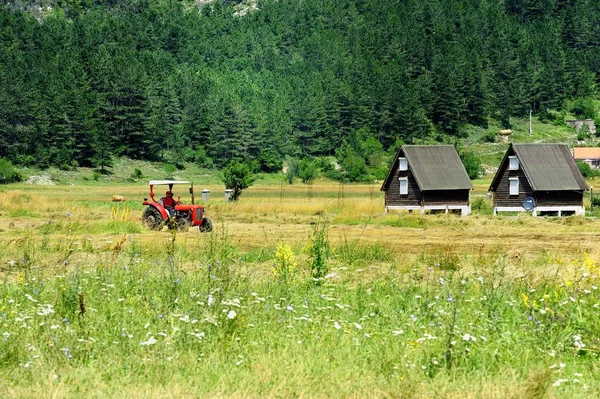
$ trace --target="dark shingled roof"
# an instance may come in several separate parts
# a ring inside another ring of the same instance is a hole
[[[405,157],[421,191],[432,190],[447,190],[472,189],[473,186],[454,146],[448,145],[406,145],[401,147],[393,163],[392,169],[394,169],[399,155],[403,152]],[[390,170],[381,190],[385,190],[393,174],[393,170]]]
[[[519,161],[519,163],[534,191],[588,190],[588,187],[584,178],[579,170],[571,153],[566,144],[510,144]],[[494,179],[490,189],[497,187],[498,173]],[[502,164],[507,161],[507,157],[510,151],[510,148],[506,153]]]

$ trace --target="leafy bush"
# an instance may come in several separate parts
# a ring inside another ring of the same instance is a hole
[[[293,184],[293,182],[294,178],[298,176],[299,172],[299,163],[297,159],[293,158],[288,158],[287,162],[286,179],[287,180],[289,184]]]
[[[194,162],[200,166],[200,167],[204,167],[209,168],[213,167],[213,160],[212,158],[208,156],[204,147],[199,147],[196,151],[194,155]]]
[[[597,115],[593,99],[589,98],[581,98],[576,100],[575,100],[570,108],[570,112],[571,112],[580,118],[592,119],[596,118]]]
[[[330,247],[327,236],[327,224],[320,222],[314,225],[311,238],[311,243],[309,249],[309,256],[310,260],[309,262],[311,273],[313,280],[317,285],[320,284],[327,274],[328,272],[328,259],[330,255]]]
[[[334,164],[332,162],[328,157],[319,157],[313,160],[317,168],[325,175],[335,170]]]
[[[136,179],[141,179],[145,177],[143,173],[140,168],[135,168],[133,173],[131,174],[131,178],[135,180]]]
[[[473,151],[465,149],[459,150],[459,155],[468,175],[471,180],[477,179],[483,170],[480,159],[475,155]]]
[[[269,173],[276,173],[281,171],[283,167],[283,163],[278,154],[268,151],[264,151],[259,154],[258,163],[259,161],[259,168],[260,172]]]
[[[304,159],[299,162],[298,175],[304,184],[308,184],[312,182],[316,177],[317,173],[317,169],[316,165],[307,158]]]
[[[222,180],[227,189],[233,190],[229,201],[237,201],[241,195],[242,191],[252,185],[256,178],[255,177],[250,167],[246,164],[234,161],[227,167],[223,171]]]
[[[344,180],[352,182],[364,181],[368,172],[365,160],[361,157],[356,154],[351,152],[346,157],[341,160],[341,166],[345,172]]]
[[[483,197],[478,197],[471,201],[471,209],[473,213],[488,215],[494,214],[493,213],[493,207],[490,201],[488,200]]]
[[[586,178],[591,178],[595,177],[600,176],[600,172],[591,168],[587,163],[580,161],[576,161],[578,167],[582,175]]]
[[[496,140],[496,134],[493,130],[489,130],[485,132],[482,137],[482,141],[486,143],[494,143]]]
[[[17,182],[22,180],[22,176],[15,170],[13,165],[10,161],[0,157],[0,184],[9,184],[7,183]]]
[[[165,164],[164,169],[164,170],[166,173],[166,178],[169,179],[173,179],[174,173],[176,172],[177,168],[174,164]]]

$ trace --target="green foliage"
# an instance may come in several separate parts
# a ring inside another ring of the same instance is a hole
[[[177,170],[177,167],[173,164],[165,164],[164,166],[164,170],[166,174],[166,178],[169,179],[173,179],[174,174]]]
[[[313,281],[318,285],[322,283],[329,270],[328,263],[328,259],[330,255],[330,247],[327,236],[327,224],[323,222],[314,223],[311,237],[311,242],[309,248],[309,267]]]
[[[140,168],[135,168],[130,177],[135,180],[145,178],[145,176]]]
[[[600,171],[591,168],[590,165],[582,161],[576,161],[578,168],[582,175],[586,178],[591,178],[600,176]]]
[[[266,173],[273,173],[280,172],[283,167],[283,162],[279,155],[268,151],[264,151],[259,154],[258,162],[260,171]]]
[[[491,130],[487,130],[483,135],[482,137],[482,141],[486,143],[494,143],[496,140],[497,135],[495,132]]]
[[[0,157],[0,184],[4,184],[16,182],[21,181],[22,179],[21,175],[15,170],[13,164],[8,160]]]
[[[234,161],[223,170],[222,180],[226,188],[233,190],[229,201],[237,201],[241,195],[243,190],[251,186],[254,182],[256,178],[252,172],[251,168],[247,164],[236,162]]]
[[[595,15],[600,15],[600,3],[591,1],[555,1],[494,3],[484,0],[376,2],[349,0],[321,4],[312,0],[294,8],[285,2],[265,1],[258,10],[243,17],[236,16],[237,2],[220,1],[200,6],[191,2],[99,2],[72,0],[52,3],[42,11],[18,3],[0,8],[3,44],[0,54],[0,156],[16,164],[71,169],[78,166],[110,168],[112,160],[122,156],[177,165],[191,161],[203,167],[223,167],[231,162],[258,161],[257,171],[269,173],[280,171],[282,157],[311,158],[336,155],[339,163],[344,165],[341,173],[323,169],[324,174],[350,181],[364,181],[380,177],[389,157],[382,149],[397,148],[397,141],[413,142],[431,137],[464,136],[466,124],[486,127],[491,118],[508,128],[515,118],[527,117],[530,109],[539,117],[560,125],[567,110],[585,118],[596,118],[600,55],[590,39],[597,36]],[[550,109],[561,117],[552,119]],[[346,144],[352,151],[339,151]],[[322,21],[340,21],[332,25]]]
[[[299,163],[298,170],[298,176],[304,184],[309,184],[313,182],[317,175],[317,168],[316,164],[307,158],[303,158]]]
[[[483,197],[475,197],[471,202],[471,209],[474,214],[478,214],[491,215],[493,214],[493,206],[491,202]]]
[[[459,150],[459,155],[469,177],[471,180],[478,179],[483,170],[481,162],[479,158],[475,154],[472,150],[464,148]]]
[[[598,115],[597,116],[596,106],[592,98],[577,98],[572,104],[569,110],[578,117],[584,119],[595,119]]]
[[[300,163],[297,159],[289,157],[288,158],[286,162],[287,163],[286,178],[289,184],[293,184],[294,180],[294,178],[298,176],[299,174],[299,169]]]

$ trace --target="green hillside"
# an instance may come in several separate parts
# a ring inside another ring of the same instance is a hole
[[[73,169],[77,167],[109,169],[119,158],[219,169],[233,160],[251,163],[254,170],[268,173],[281,170],[283,160],[308,158],[323,166],[322,157],[336,158],[342,174],[329,173],[333,178],[378,179],[384,174],[391,156],[400,143],[443,142],[468,145],[488,166],[496,164],[503,145],[494,143],[497,130],[512,128],[514,141],[576,141],[575,131],[564,126],[566,118],[597,118],[600,71],[600,3],[581,0],[441,0],[433,1],[407,0],[201,1],[146,0],[128,1],[39,1],[4,2],[0,7],[0,156],[21,167]],[[527,134],[530,110],[534,119],[534,135]]]

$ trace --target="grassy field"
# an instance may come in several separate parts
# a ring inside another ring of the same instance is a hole
[[[600,317],[600,300],[598,274],[600,226],[594,217],[533,218],[528,215],[491,217],[485,196],[490,178],[475,182],[474,198],[478,198],[480,212],[466,218],[442,215],[383,214],[383,198],[378,185],[343,185],[322,180],[310,186],[281,184],[281,177],[262,180],[244,193],[238,203],[223,202],[223,187],[216,176],[200,169],[190,176],[198,189],[209,188],[213,196],[205,206],[215,226],[213,233],[146,231],[139,221],[148,187],[144,181],[132,182],[61,175],[57,186],[12,185],[0,187],[0,397],[235,397],[291,397],[522,398],[597,397],[600,393]],[[109,202],[113,193],[128,197],[126,205]]]

